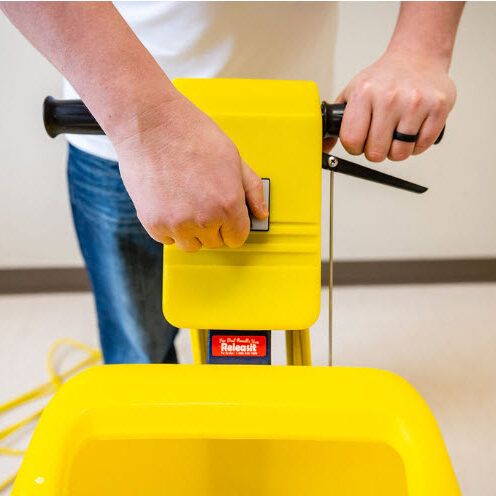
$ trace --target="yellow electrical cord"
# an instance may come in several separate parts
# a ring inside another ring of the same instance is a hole
[[[64,338],[57,341],[51,346],[47,355],[47,368],[50,380],[34,389],[27,392],[3,404],[0,404],[0,414],[4,413],[30,401],[50,395],[56,392],[61,386],[65,380],[83,369],[97,364],[101,362],[102,356],[100,350],[90,347],[79,342],[68,338]],[[87,353],[88,357],[77,364],[62,374],[58,374],[55,369],[54,362],[54,357],[57,350],[64,345],[71,346]],[[17,430],[35,420],[41,415],[43,408],[37,411],[12,425],[0,431],[0,440],[5,438]],[[25,450],[0,446],[0,455],[11,456],[24,456]],[[6,479],[0,482],[0,491],[8,487],[15,479],[17,473],[14,473]]]

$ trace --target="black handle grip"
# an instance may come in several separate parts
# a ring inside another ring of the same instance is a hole
[[[53,138],[60,134],[66,133],[71,134],[87,134],[100,135],[105,134],[101,127],[81,100],[58,100],[48,95],[45,99],[43,107],[43,115],[45,128],[49,136]],[[322,114],[323,132],[323,137],[338,137],[346,104],[330,104],[326,102],[322,102],[321,109]],[[444,127],[435,144],[439,143],[443,137],[445,128]]]
[[[85,105],[81,100],[58,100],[50,96],[45,98],[43,106],[43,116],[45,128],[49,136],[53,138],[62,133],[77,134],[86,134],[101,135],[105,134],[103,130]]]
[[[324,101],[321,106],[323,137],[339,137],[340,129],[346,105],[345,103],[337,104],[330,104]],[[441,132],[434,144],[438,144],[442,140],[445,130],[444,126]]]

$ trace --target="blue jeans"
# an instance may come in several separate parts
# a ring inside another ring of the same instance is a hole
[[[79,242],[94,293],[103,354],[106,363],[169,363],[177,361],[173,341],[178,330],[165,321],[162,312],[162,245],[153,240],[146,232],[138,220],[134,206],[123,184],[117,162],[106,160],[84,152],[69,144],[68,167],[68,183],[74,222]]]

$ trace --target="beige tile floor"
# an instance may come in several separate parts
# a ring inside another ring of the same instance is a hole
[[[430,406],[438,421],[451,457],[464,496],[494,496],[496,492],[496,325],[496,284],[473,285],[388,286],[337,288],[334,294],[334,356],[336,365],[376,367],[396,372],[407,379],[418,389]],[[45,357],[51,343],[60,337],[69,336],[91,345],[97,345],[96,325],[90,294],[60,294],[52,295],[0,296],[0,403],[46,380]],[[312,344],[315,365],[325,365],[327,357],[326,326],[327,294],[324,290],[322,317],[312,330]],[[182,333],[177,341],[182,362],[191,362],[187,333]],[[0,480],[17,467],[18,460],[0,457]],[[283,339],[280,334],[275,339],[275,363],[284,363]],[[27,443],[31,429],[27,429],[9,441],[11,446],[21,446]],[[27,409],[0,417],[0,429],[21,415]],[[58,358],[60,366],[67,366],[79,357],[74,352]]]

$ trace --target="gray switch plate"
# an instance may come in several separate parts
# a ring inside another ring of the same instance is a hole
[[[263,220],[260,220],[256,218],[250,213],[251,228],[249,229],[252,231],[269,231],[270,207],[270,179],[266,178],[262,178],[264,199],[269,209],[269,217]]]

